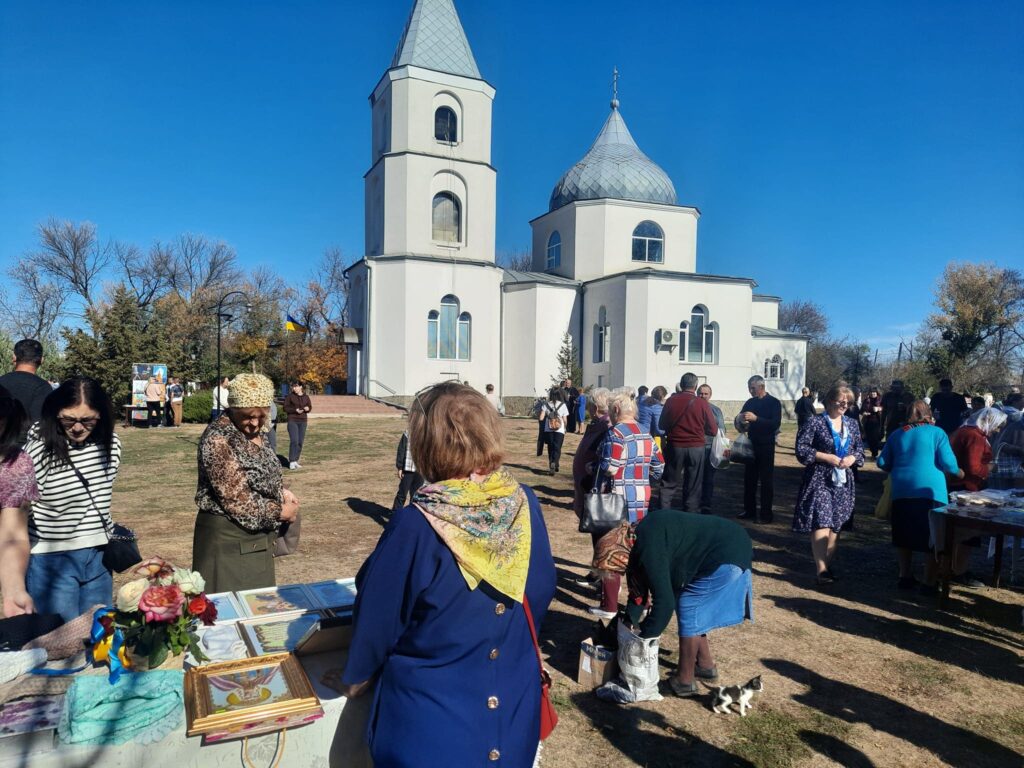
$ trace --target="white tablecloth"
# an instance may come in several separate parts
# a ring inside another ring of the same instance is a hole
[[[303,658],[302,663],[324,707],[324,717],[308,725],[287,732],[281,768],[371,768],[372,764],[365,743],[366,724],[371,695],[350,701],[320,681],[322,674],[330,668],[344,668],[345,651],[336,651]],[[113,766],[128,768],[231,768],[244,766],[242,739],[203,746],[202,737],[186,737],[184,719],[182,725],[161,741],[150,745],[132,744],[88,747],[56,745],[52,750],[27,754],[21,749],[5,748],[0,740],[0,768],[87,768]],[[248,753],[253,765],[260,768],[271,765],[279,737],[278,733],[248,738]]]

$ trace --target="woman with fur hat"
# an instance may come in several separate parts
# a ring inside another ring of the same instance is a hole
[[[200,440],[198,451],[199,474],[196,497],[198,509],[193,546],[193,568],[204,576],[208,593],[275,586],[274,561],[274,544],[279,526],[296,518],[299,504],[294,494],[284,488],[280,464],[266,437],[266,426],[274,392],[271,380],[264,375],[244,373],[233,378],[228,393],[228,409],[206,428]]]

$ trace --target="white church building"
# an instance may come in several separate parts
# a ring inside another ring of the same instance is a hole
[[[616,101],[591,148],[555,183],[546,209],[532,221],[532,270],[525,272],[506,270],[495,263],[496,170],[491,164],[491,115],[495,89],[481,76],[452,0],[416,0],[393,60],[371,94],[373,160],[365,178],[365,257],[349,268],[349,323],[359,331],[359,345],[349,348],[349,391],[374,397],[407,399],[427,385],[444,380],[468,381],[480,390],[490,382],[510,406],[530,402],[549,388],[566,331],[579,351],[584,385],[668,387],[670,393],[684,372],[691,371],[712,386],[715,400],[729,412],[747,398],[746,381],[753,374],[765,375],[769,391],[790,406],[804,384],[807,337],[778,330],[779,297],[757,294],[755,279],[707,274],[697,271],[698,208],[680,204],[670,177],[637,147]]]

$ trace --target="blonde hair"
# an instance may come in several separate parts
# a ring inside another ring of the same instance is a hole
[[[608,413],[609,405],[609,401],[611,394],[610,390],[604,387],[594,387],[588,395],[589,402],[593,403],[594,409],[596,413],[602,415]]]
[[[627,415],[636,415],[637,411],[637,407],[635,401],[627,391],[621,391],[627,388],[621,388],[613,392],[609,400],[609,412],[614,422],[625,420],[622,418]]]
[[[427,481],[432,482],[468,477],[474,471],[492,472],[500,467],[504,458],[503,430],[499,414],[481,393],[471,387],[455,382],[436,384],[416,396],[409,413],[409,443],[415,465]]]

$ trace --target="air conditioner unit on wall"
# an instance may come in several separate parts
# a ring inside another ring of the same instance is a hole
[[[659,345],[663,347],[674,347],[678,346],[678,330],[670,328],[663,328],[658,330]]]

